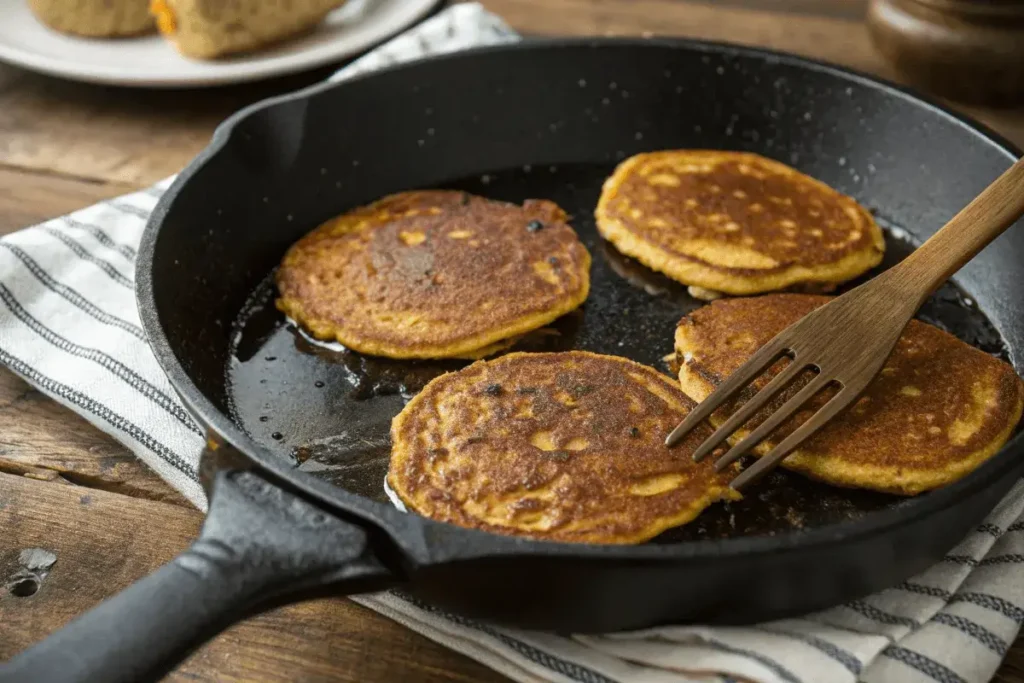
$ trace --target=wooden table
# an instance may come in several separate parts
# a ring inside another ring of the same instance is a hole
[[[0,587],[15,570],[20,549],[38,546],[56,552],[58,563],[37,594],[24,598],[0,592],[0,661],[7,658],[173,557],[195,536],[203,517],[120,445],[7,372],[0,369]],[[74,84],[0,65],[0,234],[149,184],[181,169],[206,143],[215,125],[242,105],[322,79],[330,69],[260,84],[192,92],[143,92]],[[290,606],[236,626],[190,658],[171,676],[171,680],[230,681],[501,681],[501,676],[343,598]],[[865,0],[489,0],[483,3],[521,31],[539,34],[686,35],[783,49],[893,77],[870,46],[862,21]],[[1024,147],[1024,111],[971,110],[973,114]],[[1021,638],[1012,649],[996,680],[1024,683],[1024,642]]]

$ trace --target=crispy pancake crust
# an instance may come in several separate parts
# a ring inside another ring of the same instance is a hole
[[[566,221],[567,216],[556,204],[541,200],[528,200],[522,207],[451,191],[417,191],[394,194],[328,221],[290,247],[276,276],[280,296],[276,306],[319,339],[337,341],[358,352],[395,358],[477,358],[509,346],[512,338],[543,326],[578,307],[589,293],[590,255]]]
[[[853,406],[831,422],[783,461],[782,466],[831,484],[911,495],[948,484],[966,475],[999,450],[1018,423],[1024,402],[1024,383],[1007,364],[926,323],[914,320],[908,325],[886,365]],[[759,297],[716,301],[685,316],[677,328],[675,342],[681,385],[685,393],[698,402],[773,336],[807,313],[828,301],[830,297],[792,294],[777,294]],[[761,456],[790,433],[826,401],[831,393],[818,395],[756,450]],[[804,377],[785,390],[748,424],[751,429],[807,383]],[[728,404],[712,416],[712,424],[720,424],[736,407]],[[786,364],[782,360],[754,384],[759,389]],[[735,440],[750,432],[741,430]]]
[[[698,150],[669,150],[636,155],[623,161],[605,183],[595,214],[599,232],[623,253],[680,282],[705,291],[747,295],[803,285],[821,290],[858,276],[881,262],[885,247],[883,234],[869,213],[854,200],[785,165],[751,153]]]
[[[711,433],[705,426],[677,448],[665,448],[663,438],[694,405],[670,379],[649,367],[618,357],[574,351],[561,353],[514,353],[441,376],[429,383],[392,422],[392,452],[387,482],[408,509],[430,518],[470,528],[555,541],[624,544],[642,542],[671,527],[687,523],[712,502],[739,496],[727,486],[735,472],[716,473],[709,462],[695,464],[690,456],[697,444]]]

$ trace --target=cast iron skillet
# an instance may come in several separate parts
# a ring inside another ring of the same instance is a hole
[[[322,220],[390,192],[418,187],[457,187],[502,199],[551,198],[566,208],[595,257],[592,294],[581,313],[560,321],[561,337],[535,343],[539,348],[582,348],[624,355],[661,368],[678,318],[696,305],[682,290],[601,246],[590,218],[602,178],[627,154],[657,148],[696,147],[751,150],[782,160],[862,200],[891,228],[889,263],[945,222],[1017,157],[1010,145],[948,111],[861,75],[785,55],[723,45],[681,41],[590,40],[531,43],[441,57],[333,85],[323,85],[258,104],[232,117],[162,199],[149,224],[139,256],[137,279],[143,323],[160,363],[209,436],[201,473],[212,502],[201,536],[184,555],[10,662],[9,675],[18,680],[129,681],[162,675],[191,649],[230,623],[262,609],[319,594],[347,594],[398,586],[427,603],[465,615],[531,628],[592,632],[637,628],[667,622],[749,623],[822,608],[887,587],[930,565],[977,524],[1021,473],[1021,438],[955,485],[909,500],[834,489],[780,473],[740,503],[707,512],[698,522],[641,547],[610,547],[543,543],[470,531],[404,514],[384,502],[388,421],[424,381],[455,364],[394,363],[321,348],[304,341],[273,309],[268,277],[287,246]],[[1017,226],[979,256],[921,314],[975,344],[1019,363],[1024,345],[1024,232]]]

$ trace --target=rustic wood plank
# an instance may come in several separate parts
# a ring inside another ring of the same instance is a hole
[[[8,370],[0,369],[0,446],[0,472],[22,474],[38,479],[59,480],[94,488],[191,507],[190,503],[123,446],[75,414],[28,385]]]
[[[822,59],[827,59],[880,74],[892,74],[887,66],[871,47],[865,26],[860,22],[827,16],[790,14],[751,8],[748,2],[729,3],[725,6],[680,0],[609,0],[605,2],[590,0],[564,0],[546,5],[540,12],[536,0],[485,0],[484,5],[503,16],[519,31],[541,34],[685,36],[773,48]]]
[[[781,13],[833,17],[858,20],[866,17],[868,0],[689,0],[696,3],[720,7],[736,7]]]
[[[59,216],[109,198],[132,191],[132,186],[79,179],[0,167],[0,236],[53,217]]]
[[[1024,636],[1020,636],[1009,650],[1003,663],[993,679],[993,683],[1024,683]]]
[[[253,102],[321,80],[331,71],[323,69],[281,79],[224,88],[177,91],[104,87],[53,78],[0,64],[0,165],[139,186],[150,184],[180,170],[205,146],[217,124],[235,111]]]
[[[18,597],[0,589],[0,662],[36,642],[80,613],[163,564],[187,546],[200,527],[202,516],[193,510],[106,492],[67,488],[0,473],[0,529],[4,530],[0,553],[0,588],[19,568],[18,555],[23,548],[41,548],[56,554],[57,560],[31,597]],[[237,625],[196,653],[173,674],[169,680],[222,682],[265,681],[348,681],[359,683],[411,680],[430,682],[497,682],[505,679],[486,668],[343,598],[313,601],[283,608]]]

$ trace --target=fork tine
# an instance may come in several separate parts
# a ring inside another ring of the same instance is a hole
[[[695,462],[700,462],[740,426],[746,422],[758,410],[794,379],[807,366],[794,359],[789,365],[743,405],[707,439],[695,450],[692,456]]]
[[[715,462],[716,469],[720,471],[741,457],[754,447],[800,408],[831,381],[822,374],[818,374],[792,398],[786,402],[748,435]]]
[[[776,361],[787,351],[781,344],[769,342],[730,375],[686,416],[665,439],[665,446],[672,447],[679,443],[693,428],[704,420],[736,391],[744,386],[767,367]]]
[[[826,424],[838,413],[847,406],[858,396],[858,392],[851,391],[848,387],[844,387],[808,420],[768,453],[738,475],[730,484],[731,488],[738,491],[743,487],[755,481],[793,451],[805,440]]]

